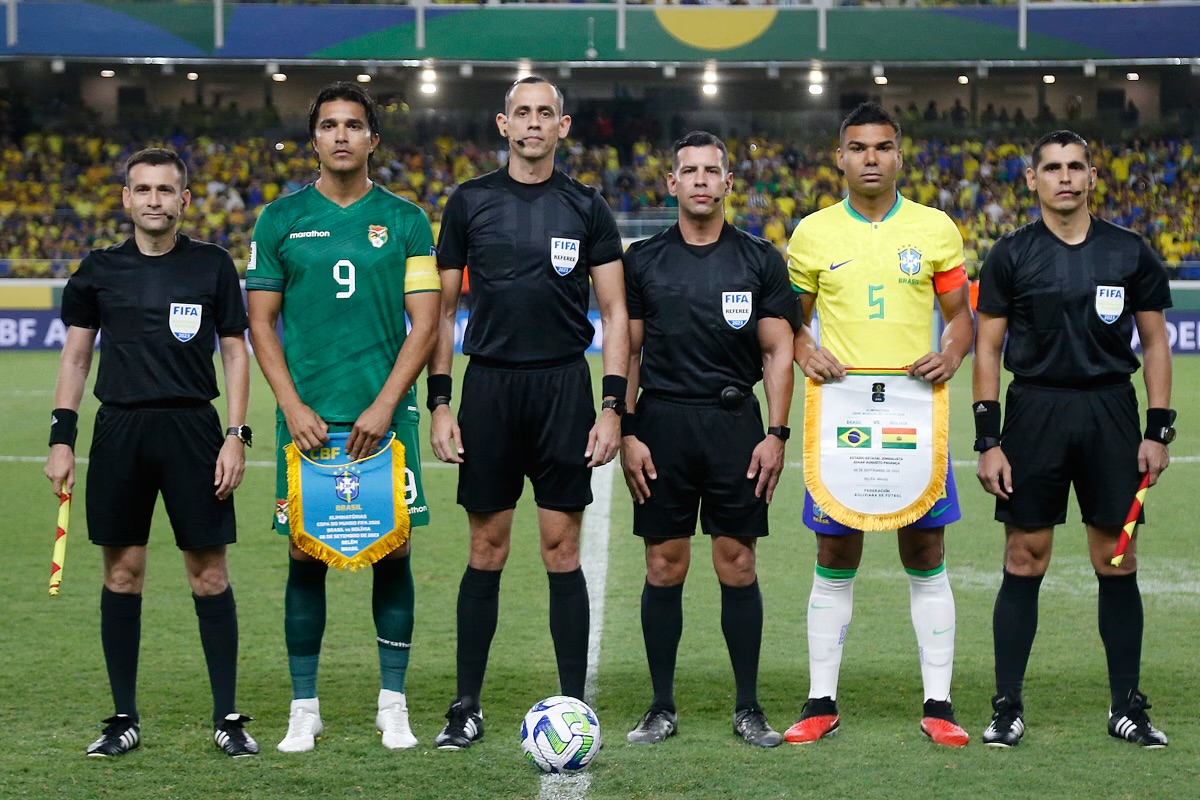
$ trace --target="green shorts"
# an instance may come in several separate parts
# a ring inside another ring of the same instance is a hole
[[[405,449],[406,498],[411,526],[415,528],[429,525],[429,511],[422,484],[418,429],[417,425],[399,424],[391,428]],[[277,451],[275,512],[272,524],[278,534],[290,536],[288,521],[287,474],[284,447],[292,441],[285,422],[277,422],[276,433]],[[353,424],[329,424],[329,432],[342,432],[352,430]]]

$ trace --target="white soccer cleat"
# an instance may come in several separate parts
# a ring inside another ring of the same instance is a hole
[[[384,747],[391,750],[416,748],[418,741],[410,728],[405,694],[381,688],[378,700],[378,713],[375,720],[376,726],[381,734]]]
[[[278,751],[286,753],[311,752],[315,747],[316,740],[320,738],[323,732],[323,725],[319,711],[319,700],[316,698],[297,699],[291,702],[287,734],[277,746]]]

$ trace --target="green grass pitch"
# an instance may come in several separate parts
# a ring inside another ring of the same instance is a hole
[[[639,622],[643,548],[629,533],[630,501],[619,472],[615,474],[596,703],[606,743],[584,780],[544,784],[519,752],[519,721],[530,704],[558,690],[546,614],[546,578],[537,553],[534,507],[526,498],[519,508],[484,694],[486,739],[466,752],[444,753],[430,747],[454,690],[454,607],[467,549],[466,515],[455,503],[455,474],[423,452],[432,523],[413,542],[418,614],[407,691],[418,750],[384,751],[373,726],[378,670],[367,573],[332,574],[320,686],[326,736],[313,754],[284,756],[273,748],[284,732],[290,695],[282,626],[286,544],[267,528],[272,508],[272,397],[255,369],[250,422],[257,432],[245,481],[237,495],[240,533],[230,558],[241,628],[239,705],[264,750],[259,758],[230,762],[211,744],[207,679],[186,579],[161,506],[156,514],[144,610],[139,701],[144,723],[141,750],[113,761],[85,759],[84,749],[111,708],[98,637],[99,550],[87,542],[82,490],[78,493],[61,596],[46,596],[56,503],[41,472],[57,354],[0,354],[0,501],[0,542],[7,554],[0,609],[0,798],[439,798],[443,797],[734,798],[1183,798],[1200,796],[1200,687],[1195,666],[1200,599],[1200,553],[1190,492],[1200,474],[1196,428],[1200,359],[1177,358],[1174,396],[1182,435],[1172,449],[1177,461],[1147,499],[1150,522],[1139,534],[1140,572],[1147,618],[1142,685],[1154,704],[1152,718],[1172,739],[1167,751],[1143,751],[1106,735],[1106,673],[1095,620],[1095,585],[1074,507],[1042,592],[1041,621],[1026,688],[1028,734],[1015,751],[995,751],[978,743],[989,718],[992,677],[991,610],[1000,575],[1002,534],[974,477],[969,414],[970,364],[965,364],[952,385],[952,450],[965,517],[948,535],[948,564],[958,603],[955,711],[975,740],[962,751],[933,747],[917,732],[922,698],[905,576],[897,563],[894,534],[872,535],[860,574],[840,686],[843,731],[835,739],[804,747],[752,750],[731,734],[733,680],[719,625],[719,593],[704,538],[699,536],[685,597],[685,630],[676,674],[681,733],[659,747],[629,747],[623,737],[645,709],[650,693]],[[808,687],[804,613],[814,558],[812,535],[798,523],[803,487],[797,436],[771,514],[773,534],[758,549],[766,618],[759,693],[770,718],[781,731],[797,717]],[[86,454],[96,400],[87,395],[78,451]],[[800,428],[800,388],[791,419]]]

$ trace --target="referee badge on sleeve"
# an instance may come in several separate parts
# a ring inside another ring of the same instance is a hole
[[[1096,290],[1095,307],[1097,314],[1104,323],[1111,324],[1117,320],[1123,312],[1125,303],[1125,286],[1098,286]]]
[[[186,342],[193,338],[201,328],[202,306],[198,304],[170,303],[169,328],[176,339],[182,342]]]

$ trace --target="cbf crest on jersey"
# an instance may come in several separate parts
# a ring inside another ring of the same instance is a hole
[[[722,292],[722,311],[724,319],[733,329],[738,330],[745,326],[750,320],[752,313],[752,293],[747,291],[739,292]]]
[[[899,253],[899,266],[902,273],[908,276],[913,276],[920,272],[922,257],[922,253],[913,247],[909,246],[902,249]]]
[[[182,342],[187,342],[200,330],[202,314],[202,306],[197,304],[170,303],[169,328],[176,339]]]
[[[1124,309],[1125,287],[1121,286],[1098,286],[1096,290],[1095,307],[1097,314],[1104,323],[1111,324],[1119,318]]]
[[[561,276],[565,276],[572,272],[578,262],[580,247],[580,241],[575,239],[551,237],[551,262],[556,272]]]
[[[372,246],[376,248],[380,248],[384,246],[388,240],[388,230],[385,226],[377,225],[368,225],[368,238]]]

